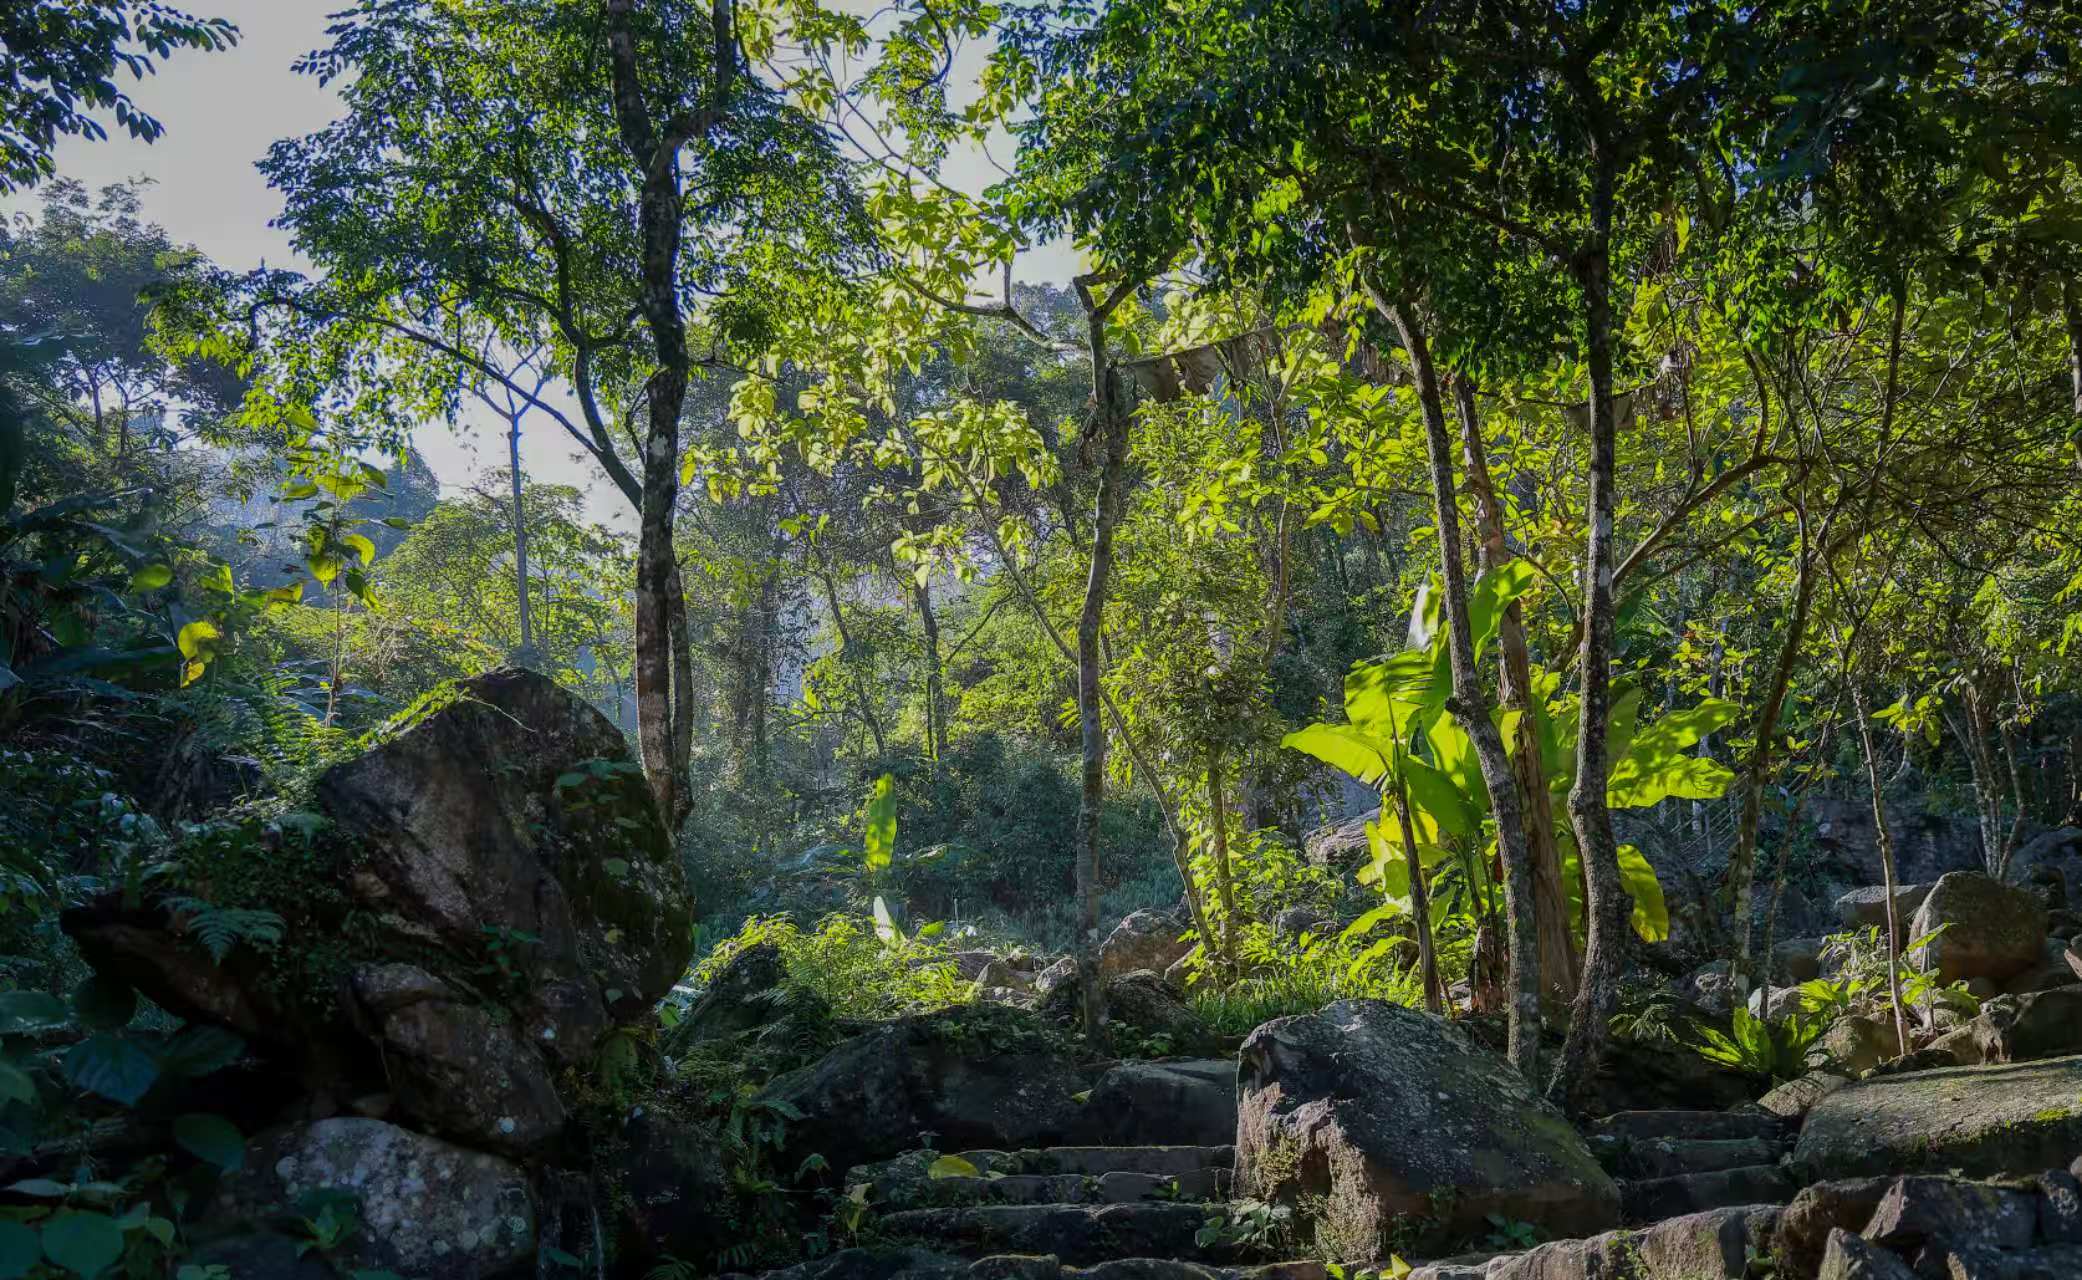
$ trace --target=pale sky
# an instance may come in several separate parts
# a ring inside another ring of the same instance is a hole
[[[342,7],[341,0],[187,0],[183,8],[232,20],[241,30],[239,45],[222,53],[179,52],[142,83],[125,84],[133,97],[166,126],[157,144],[138,143],[108,119],[110,138],[105,142],[62,141],[55,154],[59,173],[94,188],[142,175],[154,183],[143,195],[145,215],[226,267],[243,270],[262,264],[306,268],[289,249],[286,234],[268,225],[282,204],[253,166],[274,140],[320,129],[341,110],[336,94],[290,69],[295,58],[326,43],[326,15]],[[538,417],[524,426],[522,465],[531,478],[577,484],[586,489],[593,518],[633,529],[627,506],[555,424]],[[504,423],[480,409],[457,428],[434,422],[415,434],[418,446],[445,487],[459,486],[505,458]],[[1050,245],[1021,258],[1020,278],[1063,280],[1076,268],[1068,247]],[[953,156],[946,175],[952,185],[976,191],[999,176],[979,154]],[[0,199],[0,211],[8,215],[38,207],[34,191]],[[982,56],[973,50],[961,60],[970,77]]]

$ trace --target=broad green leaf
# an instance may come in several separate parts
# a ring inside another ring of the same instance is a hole
[[[1487,813],[1489,800],[1472,739],[1444,709],[1440,707],[1424,722],[1425,738],[1431,749],[1435,763],[1467,800],[1471,809],[1478,813]]]
[[[223,1028],[202,1024],[191,1024],[178,1031],[160,1052],[159,1065],[162,1072],[172,1077],[189,1078],[205,1076],[234,1063],[245,1050],[245,1042],[237,1034]]]
[[[42,1225],[41,1246],[47,1260],[86,1280],[93,1280],[104,1273],[121,1258],[123,1251],[122,1231],[114,1218],[101,1213],[69,1210],[57,1213]]]
[[[126,1105],[135,1105],[159,1077],[159,1068],[153,1057],[135,1042],[117,1034],[104,1032],[90,1037],[73,1046],[62,1059],[65,1078],[76,1087]]]
[[[891,865],[896,835],[896,801],[893,790],[893,777],[885,772],[876,782],[867,807],[864,833],[863,864],[870,872],[885,870]]]
[[[1629,843],[1618,846],[1618,862],[1621,885],[1633,900],[1632,923],[1635,930],[1647,942],[1660,942],[1669,938],[1670,926],[1667,906],[1660,883],[1652,867],[1639,849]]]
[[[1348,721],[1380,737],[1407,736],[1413,708],[1442,705],[1450,690],[1450,680],[1444,679],[1434,654],[1425,650],[1407,650],[1386,658],[1356,663],[1344,680],[1344,701]]]
[[[351,532],[342,534],[338,539],[339,544],[355,552],[364,566],[371,565],[376,554],[375,543],[365,535]]]
[[[1282,746],[1303,752],[1351,775],[1367,785],[1378,785],[1389,772],[1388,745],[1352,726],[1316,724],[1286,735],[1282,740]]]
[[[1642,808],[1671,798],[1688,799],[1712,799],[1722,797],[1735,778],[1727,767],[1708,757],[1678,756],[1651,773],[1636,773],[1630,770],[1607,788],[1607,803],[1613,808]]]
[[[11,1102],[34,1103],[37,1093],[33,1079],[25,1072],[11,1062],[0,1060],[0,1104]]]
[[[177,637],[177,646],[183,657],[193,660],[203,658],[221,636],[218,626],[207,620],[194,620],[181,627]]]
[[[233,1172],[243,1167],[245,1142],[244,1137],[232,1123],[217,1114],[191,1113],[178,1116],[172,1124],[173,1138],[180,1147],[223,1172]]]
[[[928,1175],[930,1179],[935,1180],[957,1177],[977,1178],[981,1176],[980,1170],[972,1163],[956,1155],[946,1154],[938,1157],[928,1166]]]
[[[1480,817],[1469,798],[1450,776],[1420,760],[1411,758],[1403,760],[1403,776],[1413,805],[1431,818],[1440,832],[1459,839],[1471,839],[1480,833]]]
[[[171,567],[163,563],[151,563],[140,567],[133,575],[131,584],[132,590],[147,591],[162,588],[172,581],[173,573]]]
[[[1481,657],[1489,642],[1494,639],[1506,610],[1535,584],[1537,574],[1531,564],[1523,559],[1515,559],[1480,573],[1471,595],[1469,611],[1471,627],[1477,658]]]

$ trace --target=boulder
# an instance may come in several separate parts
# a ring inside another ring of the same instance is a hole
[[[1757,1100],[1757,1106],[1769,1113],[1791,1120],[1801,1119],[1819,1100],[1852,1082],[1848,1077],[1827,1071],[1817,1070],[1777,1085]]]
[[[2043,902],[2027,891],[2009,887],[1977,872],[1953,872],[1938,880],[1918,910],[1909,933],[1920,938],[1941,928],[1945,931],[1907,959],[1934,970],[1945,983],[1982,977],[2001,982],[2037,965],[2047,933],[2047,914]]]
[[[2063,1164],[2082,1148],[2082,1055],[2020,1064],[1948,1068],[1877,1076],[1831,1093],[1809,1112],[1795,1150],[1795,1159],[1814,1178],[1835,1178],[1924,1169],[1954,1171],[1968,1176],[2029,1175]]]
[[[1835,903],[1838,917],[1846,928],[1859,929],[1876,926],[1884,930],[1886,926],[1886,891],[1884,886],[1869,886],[1850,890],[1838,897]],[[1904,929],[1928,896],[1934,886],[1930,884],[1906,884],[1895,887],[1895,901],[1898,921]]]
[[[388,1270],[420,1280],[491,1280],[534,1265],[535,1219],[527,1176],[518,1166],[497,1156],[468,1150],[379,1120],[346,1116],[287,1127],[262,1134],[248,1143],[243,1168],[222,1179],[208,1214],[213,1225],[263,1224],[288,1211],[313,1215],[317,1199],[335,1195],[355,1203],[359,1228],[332,1256],[333,1262],[352,1268]]]
[[[2082,1244],[2082,1181],[2068,1170],[2056,1169],[2042,1172],[2037,1179],[2037,1237],[2050,1243],[2069,1244]]]
[[[977,989],[983,991],[1006,990],[1017,992],[1031,991],[1033,986],[1033,975],[1028,971],[1016,968],[1004,959],[995,957],[978,972],[975,981]]]
[[[2039,958],[2034,965],[2016,974],[2001,984],[2002,994],[2021,995],[2073,985],[2082,977],[2071,964],[2069,947],[2062,937],[2048,937],[2042,944]]]
[[[2071,985],[2018,996],[2004,996],[1986,1002],[1969,1026],[1981,1062],[2010,1063],[2082,1053],[2082,985]]]
[[[1836,1229],[1830,1233],[1816,1280],[1918,1280],[1916,1271],[1891,1252],[1843,1229]]]
[[[1070,1062],[1068,1048],[1056,1031],[1017,1007],[990,1004],[965,1006],[894,1019],[837,1046],[819,1060],[775,1079],[760,1096],[792,1106],[804,1117],[789,1124],[786,1139],[792,1161],[818,1152],[834,1170],[891,1157],[920,1145],[920,1134],[930,1133],[941,1150],[1038,1148],[1063,1143],[1080,1117],[1076,1096],[1092,1082]]]
[[[1855,1078],[1865,1075],[1884,1062],[1897,1057],[1904,1051],[1891,1018],[1851,1014],[1837,1019],[1808,1052],[1808,1063]]]
[[[952,952],[950,958],[958,976],[965,981],[976,981],[987,967],[999,958],[989,950],[970,949]]]
[[[1315,1014],[1279,1018],[1253,1031],[1240,1052],[1236,1172],[1241,1194],[1316,1210],[1318,1237],[1337,1256],[1356,1259],[1386,1255],[1390,1239],[1410,1223],[1427,1223],[1446,1238],[1467,1234],[1492,1215],[1533,1224],[1551,1235],[1580,1237],[1617,1224],[1618,1191],[1576,1132],[1505,1063],[1441,1020],[1387,1002],[1355,1000],[1337,1002]]]
[[[771,942],[759,942],[739,950],[728,958],[671,1032],[671,1043],[678,1053],[698,1044],[731,1039],[772,1022],[776,1010],[768,997],[781,984],[785,973],[780,948]]]
[[[1098,957],[1100,976],[1109,979],[1138,970],[1152,970],[1161,974],[1184,955],[1194,944],[1189,940],[1181,940],[1182,928],[1175,918],[1165,913],[1144,908],[1123,918],[1101,944]]]
[[[1183,1000],[1177,990],[1155,971],[1141,970],[1119,975],[1106,981],[1103,1023],[1113,1038],[1141,1043],[1146,1051],[1161,1054],[1196,1051],[1210,1047],[1213,1038],[1206,1025]],[[1044,1017],[1065,1026],[1076,1026],[1081,1020],[1082,986],[1074,977],[1060,982],[1037,1004],[1037,1011]]]
[[[1781,940],[1774,945],[1772,951],[1775,981],[1793,985],[1819,978],[1821,974],[1821,954],[1827,942],[1824,937],[1806,937]]]
[[[1897,1178],[1882,1197],[1861,1233],[1867,1239],[1906,1255],[1927,1241],[1938,1240],[1960,1244],[1978,1243],[1998,1248],[2021,1248],[2031,1244],[2038,1216],[2035,1199],[2029,1194],[1950,1177],[1912,1176]]]
[[[1799,1276],[1811,1274],[1819,1267],[1832,1232],[1839,1230],[1855,1233],[1861,1231],[1895,1180],[1891,1177],[1878,1176],[1824,1181],[1801,1189],[1778,1217],[1773,1251],[1786,1266],[1788,1274]]]
[[[1077,975],[1077,966],[1074,957],[1065,956],[1042,968],[1033,979],[1033,990],[1045,997],[1061,985],[1074,981]]]
[[[1166,1062],[1125,1062],[1108,1070],[1094,1086],[1083,1107],[1074,1139],[1078,1145],[1111,1146],[1176,1144],[1225,1147],[1235,1141],[1237,1110],[1235,1062],[1228,1059],[1198,1059]]]
[[[200,915],[183,901],[126,902],[120,890],[65,914],[65,925],[96,969],[131,984],[176,1016],[229,1026],[346,1095],[390,1087],[407,1117],[431,1131],[515,1151],[541,1145],[563,1129],[565,1108],[546,1083],[562,1070],[589,1066],[602,1035],[616,1023],[643,1021],[685,968],[692,910],[671,840],[619,729],[583,700],[533,671],[503,670],[445,687],[376,735],[370,748],[320,775],[311,800],[319,823],[206,829],[178,844],[172,857],[190,894],[218,905],[275,911],[294,944],[268,950],[237,946],[220,965],[199,944]]]

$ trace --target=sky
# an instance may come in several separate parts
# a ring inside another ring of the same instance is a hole
[[[130,138],[110,120],[108,141],[63,140],[55,153],[59,173],[94,188],[140,176],[152,181],[143,195],[145,216],[226,267],[243,271],[259,265],[307,267],[290,248],[286,234],[270,225],[282,204],[254,166],[273,141],[321,129],[342,111],[335,93],[291,69],[298,56],[326,44],[327,14],[343,7],[343,0],[186,0],[185,9],[230,19],[241,29],[237,46],[219,53],[179,52],[142,83],[126,85],[134,99],[166,127],[161,139],[149,145]],[[577,485],[586,492],[592,517],[623,529],[634,529],[633,513],[555,424],[538,418],[523,424],[522,467],[529,478]],[[414,441],[445,487],[461,487],[485,469],[505,463],[505,422],[478,409],[457,424],[431,423],[416,433]],[[1065,246],[1050,245],[1021,257],[1020,279],[1064,280],[1075,269],[1073,256]],[[951,156],[946,176],[951,185],[977,191],[999,176],[979,152]],[[0,198],[0,211],[9,216],[38,207],[36,192]],[[972,77],[984,54],[972,48],[957,67]]]

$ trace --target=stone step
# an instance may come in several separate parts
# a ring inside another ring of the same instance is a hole
[[[1620,1183],[1622,1218],[1626,1223],[1640,1225],[1731,1206],[1784,1205],[1798,1192],[1801,1183],[1782,1165],[1769,1164],[1631,1181]]]
[[[1126,1259],[1156,1258],[1212,1262],[1232,1261],[1234,1250],[1220,1245],[1204,1248],[1194,1239],[1204,1224],[1221,1212],[1217,1205],[1183,1202],[1144,1202],[1127,1204],[1079,1205],[988,1205],[911,1210],[885,1214],[877,1219],[879,1228],[890,1238],[914,1240],[931,1248],[976,1257],[992,1254],[1051,1255],[1063,1262],[1083,1266]]]
[[[1234,1163],[1234,1146],[1170,1146],[1124,1146],[1120,1147],[1074,1146],[1022,1150],[1009,1152],[982,1150],[957,1153],[984,1173],[1019,1174],[1082,1174],[1096,1176],[1115,1172],[1178,1176],[1209,1169],[1229,1169]]]
[[[1756,1138],[1698,1139],[1637,1139],[1616,1135],[1597,1135],[1590,1140],[1591,1149],[1602,1165],[1617,1178],[1659,1178],[1732,1169],[1746,1166],[1775,1164],[1788,1147],[1784,1140]]]
[[[1749,1138],[1780,1140],[1787,1136],[1788,1126],[1782,1118],[1765,1112],[1695,1111],[1691,1110],[1643,1110],[1617,1112],[1593,1123],[1591,1130],[1592,1136],[1618,1136],[1637,1140],[1653,1139],[1723,1140]]]
[[[1117,1204],[1156,1200],[1200,1202],[1224,1199],[1228,1193],[1230,1170],[1203,1168],[1176,1175],[1118,1171],[1095,1175],[1075,1173],[1053,1174],[1020,1174],[978,1177],[952,1177],[933,1180],[932,1203],[943,1206],[998,1203],[1013,1204]]]
[[[757,1280],[1328,1280],[1325,1265],[1314,1259],[1242,1266],[1220,1266],[1168,1258],[1121,1258],[1084,1266],[1064,1266],[1056,1257],[994,1255],[972,1260],[915,1248],[868,1246],[851,1248],[781,1270],[764,1273]],[[751,1276],[725,1275],[721,1280],[756,1280]]]
[[[1579,1280],[1622,1277],[1626,1280],[1743,1280],[1751,1274],[1751,1260],[1765,1251],[1775,1234],[1780,1209],[1772,1204],[1723,1207],[1585,1239],[1548,1242],[1528,1251],[1485,1258],[1473,1255],[1420,1264],[1405,1280]]]

